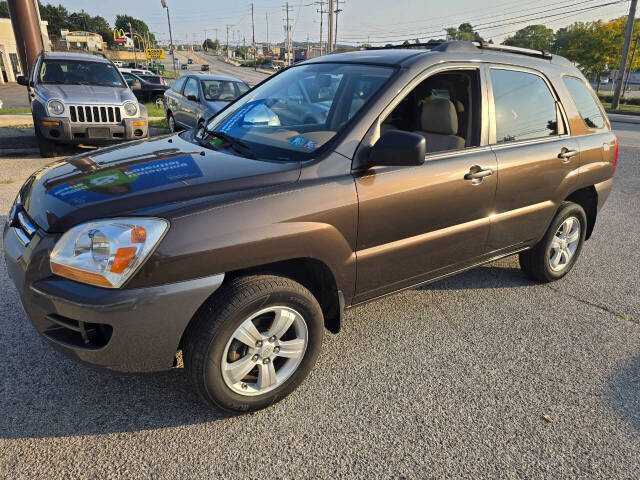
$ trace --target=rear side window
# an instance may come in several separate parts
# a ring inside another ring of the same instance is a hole
[[[179,77],[175,82],[172,88],[173,91],[180,93],[185,82],[187,77],[185,76],[181,77]]]
[[[496,128],[496,142],[500,143],[548,137],[558,134],[557,112],[555,100],[545,82],[540,76],[530,73],[498,69],[491,69],[491,78],[495,106]]]
[[[601,112],[595,100],[582,80],[574,77],[564,77],[565,84],[568,89],[579,112],[588,127],[593,128],[604,128],[604,120]]]

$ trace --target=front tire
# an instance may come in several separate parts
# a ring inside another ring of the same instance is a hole
[[[585,238],[587,227],[587,219],[583,208],[578,204],[564,201],[543,238],[532,249],[519,253],[519,263],[524,273],[532,279],[544,283],[555,281],[565,276],[572,268],[580,254]]]
[[[37,142],[39,150],[41,157],[45,158],[49,158],[57,156],[59,152],[59,149],[57,144],[45,138],[38,129],[38,125],[34,121],[34,128]]]
[[[282,399],[294,390],[306,377],[314,366],[320,351],[324,330],[322,311],[315,297],[303,286],[288,278],[272,275],[256,275],[231,279],[199,310],[186,332],[183,344],[183,356],[186,372],[191,382],[205,402],[227,412],[242,413],[262,409]]]

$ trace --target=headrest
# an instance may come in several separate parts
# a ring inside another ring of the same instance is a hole
[[[422,107],[421,118],[421,129],[427,132],[446,135],[456,135],[458,130],[458,120],[454,104],[449,99],[433,98],[429,101],[424,103]]]

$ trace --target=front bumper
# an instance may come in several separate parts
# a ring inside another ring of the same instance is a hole
[[[170,284],[137,289],[109,289],[90,286],[52,275],[49,269],[49,255],[58,237],[37,230],[26,246],[19,238],[14,227],[6,223],[3,234],[4,254],[9,274],[17,289],[24,307],[37,331],[56,348],[82,361],[116,371],[131,372],[143,372],[165,370],[172,367],[182,334],[196,311],[210,295],[218,289],[224,279],[224,274]]]
[[[148,121],[146,117],[134,118],[126,118],[117,124],[85,123],[72,123],[69,118],[47,117],[39,118],[36,126],[45,138],[57,143],[76,144],[99,145],[148,137]],[[51,122],[59,124],[50,126]],[[48,125],[43,125],[44,121]]]

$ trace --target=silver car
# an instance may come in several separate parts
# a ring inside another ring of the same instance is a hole
[[[37,57],[30,77],[18,76],[18,83],[27,86],[30,100],[35,132],[41,155],[47,157],[57,155],[57,144],[76,144],[99,145],[148,137],[148,116],[146,108],[140,104],[114,64],[106,58],[95,55],[60,52],[52,53],[46,52]]]
[[[189,129],[202,124],[223,108],[250,89],[249,85],[237,78],[214,75],[193,74],[180,76],[171,88],[165,92],[165,107],[169,128],[173,132],[182,129]]]

